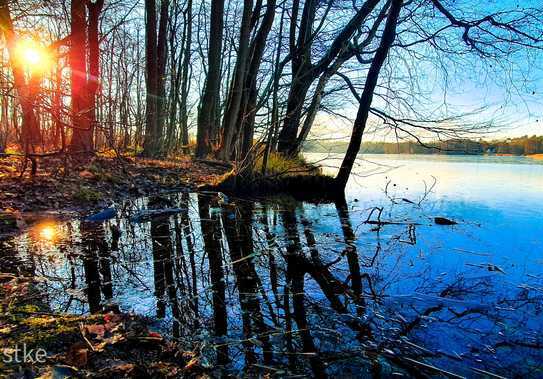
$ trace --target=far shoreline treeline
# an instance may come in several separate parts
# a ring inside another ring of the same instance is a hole
[[[458,154],[481,155],[487,154],[506,155],[530,155],[543,153],[543,136],[525,136],[521,137],[487,141],[482,140],[460,139],[453,139],[442,141],[435,141],[422,144],[416,141],[392,142],[367,142],[363,143],[360,153],[364,154],[440,154],[451,155]],[[347,141],[308,141],[304,146],[304,152],[323,153],[345,153],[348,145]]]

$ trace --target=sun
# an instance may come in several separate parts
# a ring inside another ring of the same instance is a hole
[[[33,65],[39,64],[41,59],[40,54],[37,50],[29,49],[27,49],[23,51],[24,57],[28,64]]]
[[[22,39],[17,42],[16,49],[16,59],[18,64],[33,72],[44,72],[51,66],[52,60],[48,50],[35,40],[27,38],[28,39]]]

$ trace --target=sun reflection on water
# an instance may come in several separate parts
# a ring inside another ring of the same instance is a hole
[[[62,240],[63,234],[59,223],[53,220],[48,220],[39,223],[33,227],[33,229],[30,234],[32,238],[36,243],[50,246],[58,244]]]
[[[57,233],[54,227],[50,225],[46,225],[42,227],[40,231],[40,235],[44,240],[53,241],[55,238]]]

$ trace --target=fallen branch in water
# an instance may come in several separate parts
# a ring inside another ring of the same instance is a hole
[[[368,220],[364,222],[365,224],[374,225],[380,225],[378,226],[387,225],[410,225],[408,226],[415,225],[422,225],[419,223],[407,221],[400,222],[392,221],[380,221],[372,220]]]

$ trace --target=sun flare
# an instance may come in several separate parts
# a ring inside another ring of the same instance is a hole
[[[24,39],[19,41],[16,48],[17,60],[20,65],[34,72],[44,72],[50,67],[52,60],[50,55],[47,49],[40,45],[40,43],[32,39]]]

